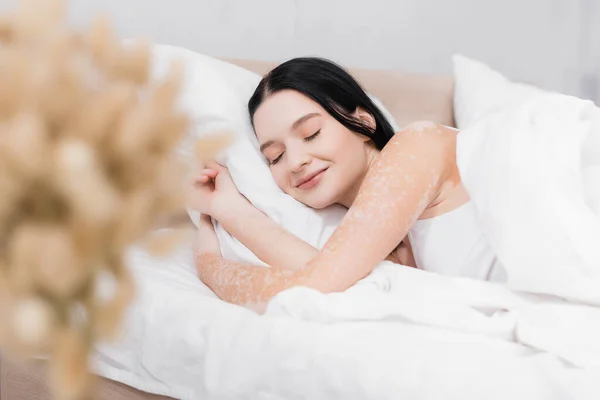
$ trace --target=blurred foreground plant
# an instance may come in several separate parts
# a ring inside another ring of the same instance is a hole
[[[183,209],[185,195],[180,179],[186,171],[173,150],[187,130],[188,118],[174,109],[183,71],[174,67],[166,81],[155,84],[149,82],[150,49],[148,45],[123,45],[113,34],[106,20],[98,18],[83,32],[73,32],[66,26],[64,2],[59,0],[20,0],[15,12],[0,18],[0,322],[0,344],[4,351],[29,356],[44,355],[51,359],[51,385],[58,399],[74,399],[83,396],[89,388],[88,356],[96,342],[113,337],[125,307],[133,296],[133,281],[123,263],[124,253],[128,246],[138,241],[160,221]],[[213,139],[206,147],[218,149]]]

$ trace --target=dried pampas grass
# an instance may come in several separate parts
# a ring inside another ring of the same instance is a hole
[[[165,82],[149,83],[150,47],[146,44],[124,46],[113,34],[106,19],[97,18],[86,31],[75,33],[65,27],[65,2],[58,0],[21,0],[13,13],[0,18],[0,203],[0,337],[3,350],[29,355],[47,355],[51,357],[51,380],[57,399],[75,399],[84,395],[89,387],[88,355],[97,341],[114,337],[124,308],[132,298],[134,286],[131,277],[123,264],[124,251],[162,220],[183,209],[184,189],[180,184],[186,171],[173,150],[187,130],[189,120],[175,109],[175,103],[181,82],[182,68],[174,67]],[[229,142],[221,136],[197,144],[195,151],[199,157],[208,158]],[[163,236],[145,241],[150,248],[163,252],[172,247],[176,238]]]

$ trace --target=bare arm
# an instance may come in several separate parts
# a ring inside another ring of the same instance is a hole
[[[303,267],[319,253],[318,249],[310,245],[283,228],[270,218],[257,209],[244,198],[232,211],[223,214],[219,221],[227,231],[252,251],[257,257],[270,266],[295,270]]]
[[[212,224],[211,217],[205,214],[201,214],[199,219],[198,230],[194,247],[195,254],[213,253],[219,255],[221,254],[218,240],[214,228]]]
[[[410,227],[437,194],[441,185],[455,166],[455,134],[445,128],[430,124],[408,128],[390,140],[367,175],[355,201],[340,225],[317,256],[306,264],[304,268],[294,271],[285,270],[281,268],[259,268],[228,262],[213,254],[200,255],[197,259],[201,279],[223,299],[234,303],[259,307],[264,306],[274,295],[287,288],[300,285],[312,287],[324,292],[343,291],[372,271],[374,267],[390,253],[406,235]]]
[[[296,236],[292,234],[253,206],[253,205],[243,198],[235,208],[222,216],[219,220],[224,229],[250,249],[256,256],[268,265],[292,270],[296,270],[304,267],[319,254],[319,250]],[[416,267],[416,262],[413,256],[408,237],[407,237],[384,259],[407,266]]]

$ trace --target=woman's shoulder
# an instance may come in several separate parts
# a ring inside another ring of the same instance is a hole
[[[397,147],[401,149],[400,153],[405,153],[408,151],[423,152],[434,154],[439,152],[446,153],[454,153],[456,149],[456,136],[459,131],[455,128],[446,126],[430,121],[418,121],[410,124],[399,131],[391,138],[386,147]]]
[[[391,161],[394,160],[403,165],[408,164],[421,165],[427,169],[436,170],[442,175],[454,170],[456,166],[456,139],[458,130],[429,121],[420,121],[409,124],[392,137],[381,152],[381,156]]]
[[[451,133],[457,134],[459,131],[457,128],[440,124],[432,121],[426,120],[422,120],[420,121],[416,121],[409,124],[404,127],[397,132],[396,133],[395,138],[399,134],[413,133],[428,134]]]

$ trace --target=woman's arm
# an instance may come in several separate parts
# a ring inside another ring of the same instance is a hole
[[[226,230],[254,253],[259,259],[272,266],[290,269],[299,269],[318,254],[318,250],[312,246],[284,229],[273,220],[258,210],[239,192],[232,179],[227,168],[215,162],[208,162],[192,182],[194,190],[190,199],[193,207],[205,215],[210,215],[220,223]],[[296,255],[290,259],[289,254]]]
[[[302,276],[296,276],[297,271],[282,268],[254,266],[226,259],[214,253],[203,253],[195,252],[195,261],[199,274],[200,279],[222,299],[228,302],[244,306],[262,313],[266,308],[268,301],[276,294],[289,287],[303,285]]]
[[[318,255],[318,249],[305,242],[280,226],[273,220],[260,211],[243,197],[241,201],[237,201],[236,206],[222,213],[216,218],[228,232],[242,243],[261,260],[270,266],[295,270],[303,267]]]
[[[410,227],[439,192],[440,185],[445,182],[455,167],[455,133],[446,128],[431,124],[412,125],[391,139],[368,173],[355,201],[340,225],[329,239],[321,252],[302,269],[291,271],[280,268],[259,268],[228,262],[211,253],[197,258],[201,278],[220,297],[227,301],[257,307],[264,306],[274,295],[287,288],[300,285],[312,287],[324,292],[343,291],[372,271],[374,267],[390,253],[406,235]]]
[[[199,220],[198,227],[198,231],[196,236],[196,240],[194,244],[194,251],[196,255],[200,254],[209,253],[220,255],[221,253],[217,237],[210,216],[205,214],[201,214]]]

